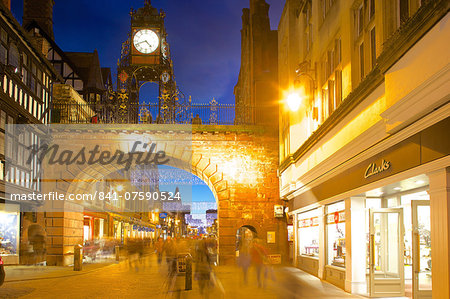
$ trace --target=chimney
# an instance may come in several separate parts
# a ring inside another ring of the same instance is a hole
[[[24,0],[23,19],[23,27],[25,28],[29,25],[34,22],[48,35],[54,40],[53,27],[53,10],[54,0]]]
[[[10,11],[11,9],[11,0],[2,0],[3,5],[9,9]]]

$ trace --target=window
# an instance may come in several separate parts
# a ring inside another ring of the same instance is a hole
[[[19,52],[17,47],[15,44],[11,44],[10,47],[8,61],[9,64],[17,68],[21,67],[20,66],[19,61]]]
[[[321,1],[322,11],[322,20],[324,20],[329,12],[335,1],[336,0],[323,0]]]
[[[336,59],[336,63],[337,65],[341,63],[342,59],[341,48],[341,38],[339,38],[335,40],[335,47]]]
[[[2,28],[1,29],[0,36],[0,40],[5,44],[7,44],[8,40],[8,36],[6,31]]]
[[[371,49],[371,63],[372,69],[373,69],[376,63],[376,42],[375,27],[370,31]]]
[[[335,93],[334,86],[335,88],[334,82],[333,80],[329,80],[328,83],[328,108],[329,116],[335,109]]]
[[[2,110],[0,112],[0,129],[1,129],[5,130],[6,118],[6,112]]]
[[[305,26],[305,34],[306,42],[305,41],[306,48],[306,53],[307,53],[311,50],[312,46],[312,24],[311,20],[312,14],[312,8],[311,1],[308,1],[305,6],[304,10]]]
[[[0,62],[4,64],[7,64],[8,52],[8,46],[7,48],[8,40],[8,36],[6,31],[2,28],[1,27],[0,34],[0,41],[1,39],[0,46]]]
[[[28,69],[27,71],[28,63],[28,58],[26,54],[24,52],[22,55],[22,79],[23,83],[27,85],[28,83]]]
[[[0,44],[0,62],[4,64],[7,64],[7,59],[8,51],[6,47],[2,44]]]
[[[345,245],[345,201],[340,202],[336,203],[326,206],[326,234],[327,246],[326,244],[327,252],[327,264],[336,266],[341,267],[345,267],[345,258],[346,254]]]
[[[361,43],[359,47],[359,53],[360,71],[360,77],[361,81],[363,79],[365,75],[364,62],[364,43]]]
[[[375,12],[375,0],[369,0],[369,20],[372,20],[373,16],[374,18]]]
[[[327,110],[328,106],[328,90],[326,89],[322,89],[322,108],[321,121],[323,122],[328,116],[329,115]]]
[[[326,78],[329,78],[333,71],[335,67],[334,60],[334,50],[332,50],[327,52],[327,67]]]
[[[336,108],[339,106],[342,101],[342,71],[340,70],[336,70],[335,75],[335,93],[336,101],[335,99],[336,104]]]
[[[319,209],[315,209],[304,213],[298,214],[298,234],[299,254],[302,255],[314,257],[318,257],[319,253]]]
[[[364,25],[364,10],[362,5],[358,8],[357,13],[357,36],[359,37],[363,31]]]

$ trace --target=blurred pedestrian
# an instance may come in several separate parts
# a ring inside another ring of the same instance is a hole
[[[208,252],[208,245],[206,240],[202,240],[198,245],[196,255],[196,261],[195,278],[198,282],[200,290],[200,293],[203,298],[207,298],[209,297],[211,277],[211,261],[210,256]]]
[[[164,250],[164,242],[162,238],[160,237],[159,237],[155,245],[155,249],[157,254],[157,258],[158,264],[161,264],[162,260],[162,258]]]
[[[261,240],[255,238],[252,243],[251,249],[250,250],[251,262],[252,264],[255,268],[258,287],[265,287],[266,275],[267,275],[264,263],[267,259],[267,254],[268,254],[267,250],[262,244]],[[261,280],[261,273],[263,277]]]
[[[239,249],[239,255],[237,261],[238,266],[242,268],[243,274],[243,280],[244,284],[248,284],[248,278],[247,276],[248,270],[251,264],[250,248],[247,242],[243,242],[239,245],[241,245]]]
[[[169,237],[168,237],[165,244],[164,245],[164,249],[166,257],[166,261],[168,268],[168,275],[170,276],[174,276],[176,272],[176,265],[177,251],[175,242]]]
[[[31,224],[28,228],[28,240],[32,248],[32,256],[33,264],[47,264],[44,260],[45,255],[46,251],[46,236],[45,229],[41,225],[37,224]]]

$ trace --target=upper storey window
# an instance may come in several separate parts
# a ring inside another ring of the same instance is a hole
[[[336,1],[337,0],[321,0],[320,4],[321,8],[322,21],[325,20],[326,17],[331,10]]]

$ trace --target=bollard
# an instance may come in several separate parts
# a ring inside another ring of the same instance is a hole
[[[120,248],[119,246],[115,246],[115,257],[116,261],[120,261]]]
[[[192,290],[192,257],[189,253],[185,258],[186,263],[185,282],[185,290]]]
[[[82,270],[82,266],[83,254],[82,245],[78,244],[74,246],[74,271],[80,271]]]

